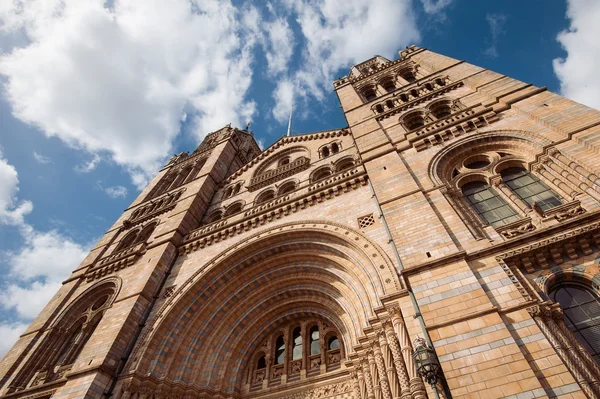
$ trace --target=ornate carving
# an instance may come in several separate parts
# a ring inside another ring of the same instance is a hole
[[[504,237],[508,239],[514,238],[533,231],[537,228],[531,223],[531,218],[525,218],[512,223],[495,229]]]
[[[126,229],[154,218],[159,215],[167,212],[175,208],[177,200],[179,199],[186,188],[184,188],[174,192],[172,192],[152,200],[135,210],[127,220],[123,221],[123,225]]]
[[[249,191],[253,191],[271,184],[277,181],[293,175],[301,171],[308,169],[310,165],[310,160],[306,157],[301,157],[288,164],[283,165],[273,170],[267,171],[251,179],[247,188]]]
[[[300,373],[302,366],[302,360],[295,360],[297,361],[292,361],[290,364],[290,373],[293,374]]]
[[[320,387],[309,390],[302,392],[284,396],[280,397],[283,399],[315,399],[326,398],[350,392],[352,392],[353,389],[351,381],[344,381],[338,383]]]
[[[139,257],[145,253],[146,249],[146,243],[140,243],[138,244],[118,252],[102,259],[98,262],[96,266],[88,270],[85,274],[86,282],[90,282],[130,266],[134,264]]]

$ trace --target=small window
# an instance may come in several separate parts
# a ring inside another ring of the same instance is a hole
[[[275,364],[283,364],[285,360],[285,344],[283,335],[281,335],[277,337],[275,347]]]
[[[335,154],[339,152],[339,147],[337,143],[332,143],[331,146],[331,151],[334,155]]]
[[[207,223],[212,223],[217,221],[221,219],[223,215],[222,213],[223,212],[219,210],[214,212],[207,218]]]
[[[379,113],[383,113],[384,111],[384,109],[382,105],[381,104],[377,104],[375,107],[376,112]]]
[[[145,243],[151,236],[157,225],[157,223],[152,223],[144,228],[140,233],[136,239],[136,243]]]
[[[296,183],[292,181],[293,182],[288,182],[283,184],[279,189],[278,194],[279,196],[287,194],[294,191],[296,188]]]
[[[290,163],[290,159],[289,157],[285,157],[283,158],[279,161],[278,166],[281,166],[286,165]]]
[[[310,330],[309,337],[310,335],[310,353],[311,355],[315,355],[320,353],[319,333],[319,329],[318,326],[313,326]]]
[[[392,100],[387,100],[386,102],[386,106],[389,110],[390,109],[394,108],[394,104]]]
[[[416,78],[414,74],[411,70],[405,70],[401,72],[400,71],[400,76],[405,80],[410,83],[416,81]]]
[[[431,112],[436,119],[443,119],[451,115],[452,111],[450,103],[447,101],[443,101],[433,104],[432,104],[431,108],[430,106]]]
[[[263,355],[259,357],[257,363],[257,369],[262,369],[266,368],[266,363],[265,356]]]
[[[367,102],[374,100],[377,96],[375,89],[371,87],[367,88],[364,88],[362,92],[363,96]]]
[[[562,203],[559,196],[555,193],[535,176],[523,168],[518,167],[506,168],[501,173],[503,182],[525,202],[530,206],[538,205],[544,211],[560,205]]]
[[[340,347],[340,343],[337,337],[338,336],[333,336],[329,338],[328,343],[328,350],[332,350],[339,349]]]
[[[331,172],[329,168],[324,168],[322,169],[321,169],[315,173],[312,180],[315,181],[323,180],[331,175]]]
[[[508,224],[519,220],[518,214],[498,195],[496,191],[487,184],[483,182],[471,182],[466,184],[462,187],[462,191],[466,199],[474,210],[488,223],[492,226],[496,227]]]
[[[392,79],[385,79],[380,83],[386,92],[391,92],[395,90],[396,88],[394,83]]]
[[[323,147],[322,152],[322,154],[324,158],[329,156],[330,154],[329,148],[327,147]]]
[[[261,204],[266,202],[274,198],[275,198],[275,194],[273,190],[269,190],[267,191],[262,193],[255,199],[256,204]]]
[[[302,342],[301,329],[300,327],[296,327],[293,332],[293,335],[292,360],[302,359],[302,346],[303,348]]]
[[[139,232],[139,230],[134,230],[136,231],[133,231],[128,234],[123,238],[115,251],[123,250],[123,249],[131,247],[134,243]]]
[[[410,131],[417,129],[425,125],[425,121],[421,112],[415,112],[404,117],[404,124],[407,130]]]
[[[230,216],[239,213],[243,210],[243,206],[242,203],[238,202],[233,204],[228,207],[225,213],[225,216]]]

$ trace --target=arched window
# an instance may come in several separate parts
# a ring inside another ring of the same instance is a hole
[[[316,325],[311,328],[309,333],[310,345],[310,355],[320,354],[319,329],[320,328]]]
[[[439,101],[431,105],[430,108],[431,112],[436,119],[442,119],[447,117],[452,114],[452,110],[450,101],[445,100],[443,101]]]
[[[296,189],[296,184],[294,181],[290,181],[283,184],[281,186],[278,191],[278,195],[280,196],[292,192]]]
[[[338,172],[341,171],[349,169],[353,167],[354,167],[354,160],[350,158],[345,158],[341,160],[336,164],[336,169]]]
[[[536,177],[523,168],[519,167],[511,167],[501,171],[502,181],[512,190],[525,202],[533,208],[534,204],[543,210],[547,210],[556,206],[561,205],[560,197],[553,191]]]
[[[340,344],[338,339],[337,336],[331,336],[328,341],[328,350],[333,350],[338,349],[340,348]]]
[[[266,368],[266,360],[264,355],[262,355],[258,358],[257,363],[257,369],[262,369]]]
[[[274,364],[283,364],[285,361],[285,344],[283,335],[281,335],[277,337],[275,345],[275,357]]]
[[[124,237],[121,240],[121,241],[115,250],[115,252],[131,247],[135,242],[137,235],[138,237],[139,230],[134,230],[129,233]]]
[[[135,243],[145,243],[151,236],[158,223],[155,222],[150,224],[143,228],[143,229],[137,237],[135,241],[137,242]]]
[[[236,214],[242,211],[243,209],[243,204],[240,202],[236,202],[228,207],[225,213],[225,216],[228,216]]]
[[[278,164],[278,168],[279,167],[290,163],[290,157],[288,156],[285,157],[279,160]]]
[[[232,196],[233,194],[233,186],[228,187],[224,194],[224,198],[228,198]]]
[[[205,223],[212,223],[217,221],[221,219],[223,215],[222,211],[220,210],[216,210],[218,211],[214,211],[207,219],[207,222]]]
[[[405,127],[408,131],[411,131],[421,127],[425,125],[425,121],[422,112],[418,111],[407,114],[403,119],[403,123]]]
[[[600,301],[598,295],[586,285],[575,282],[566,282],[558,284],[551,289],[549,295],[552,300],[559,303],[564,313],[564,320],[567,327],[571,330],[582,346],[587,349],[596,362],[600,364]]]
[[[329,156],[330,154],[329,148],[327,147],[323,147],[322,151],[322,155],[324,158]]]
[[[334,155],[335,154],[339,152],[339,147],[337,143],[332,143],[331,146],[331,151]]]
[[[394,82],[392,78],[386,78],[381,81],[380,84],[384,89],[387,92],[391,92],[395,90],[396,88]]]
[[[275,198],[275,194],[274,190],[268,190],[258,195],[255,201],[256,204],[259,204],[264,203],[274,198]]]
[[[293,331],[292,344],[292,360],[294,360],[301,359],[303,355],[303,351],[302,350],[303,346],[301,333],[301,329],[300,327],[296,327]]]
[[[408,69],[405,69],[401,71],[400,70],[399,74],[403,79],[410,83],[410,82],[414,82],[416,79],[416,78],[412,70]]]
[[[312,178],[312,181],[315,182],[326,178],[330,176],[331,174],[331,170],[327,167],[326,167],[316,171]]]
[[[492,226],[496,227],[508,224],[518,220],[519,218],[518,214],[500,197],[496,191],[487,184],[483,182],[476,181],[465,184],[462,188],[463,195],[470,205],[479,215],[483,219]]]
[[[370,86],[363,89],[362,90],[362,94],[364,98],[367,102],[374,100],[376,97],[377,99],[377,94],[374,87],[373,87]]]

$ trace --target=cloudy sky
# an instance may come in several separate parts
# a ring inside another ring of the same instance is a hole
[[[279,0],[255,2],[240,0],[13,0],[0,2],[0,335],[0,356],[8,349],[91,247],[171,154],[194,149],[206,134],[229,123],[242,128],[249,120],[261,145],[268,146],[285,133],[290,107],[294,104],[294,133],[302,133],[346,126],[330,82],[346,74],[350,66],[378,54],[395,60],[397,51],[412,43],[548,88],[596,108],[600,107],[600,81],[595,73],[600,69],[600,3],[596,0],[542,0],[487,2],[460,0]]]

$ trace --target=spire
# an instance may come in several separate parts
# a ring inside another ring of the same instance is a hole
[[[293,110],[293,103],[292,103],[290,111],[288,126],[287,132],[287,136],[289,137],[291,132],[292,116]]]

